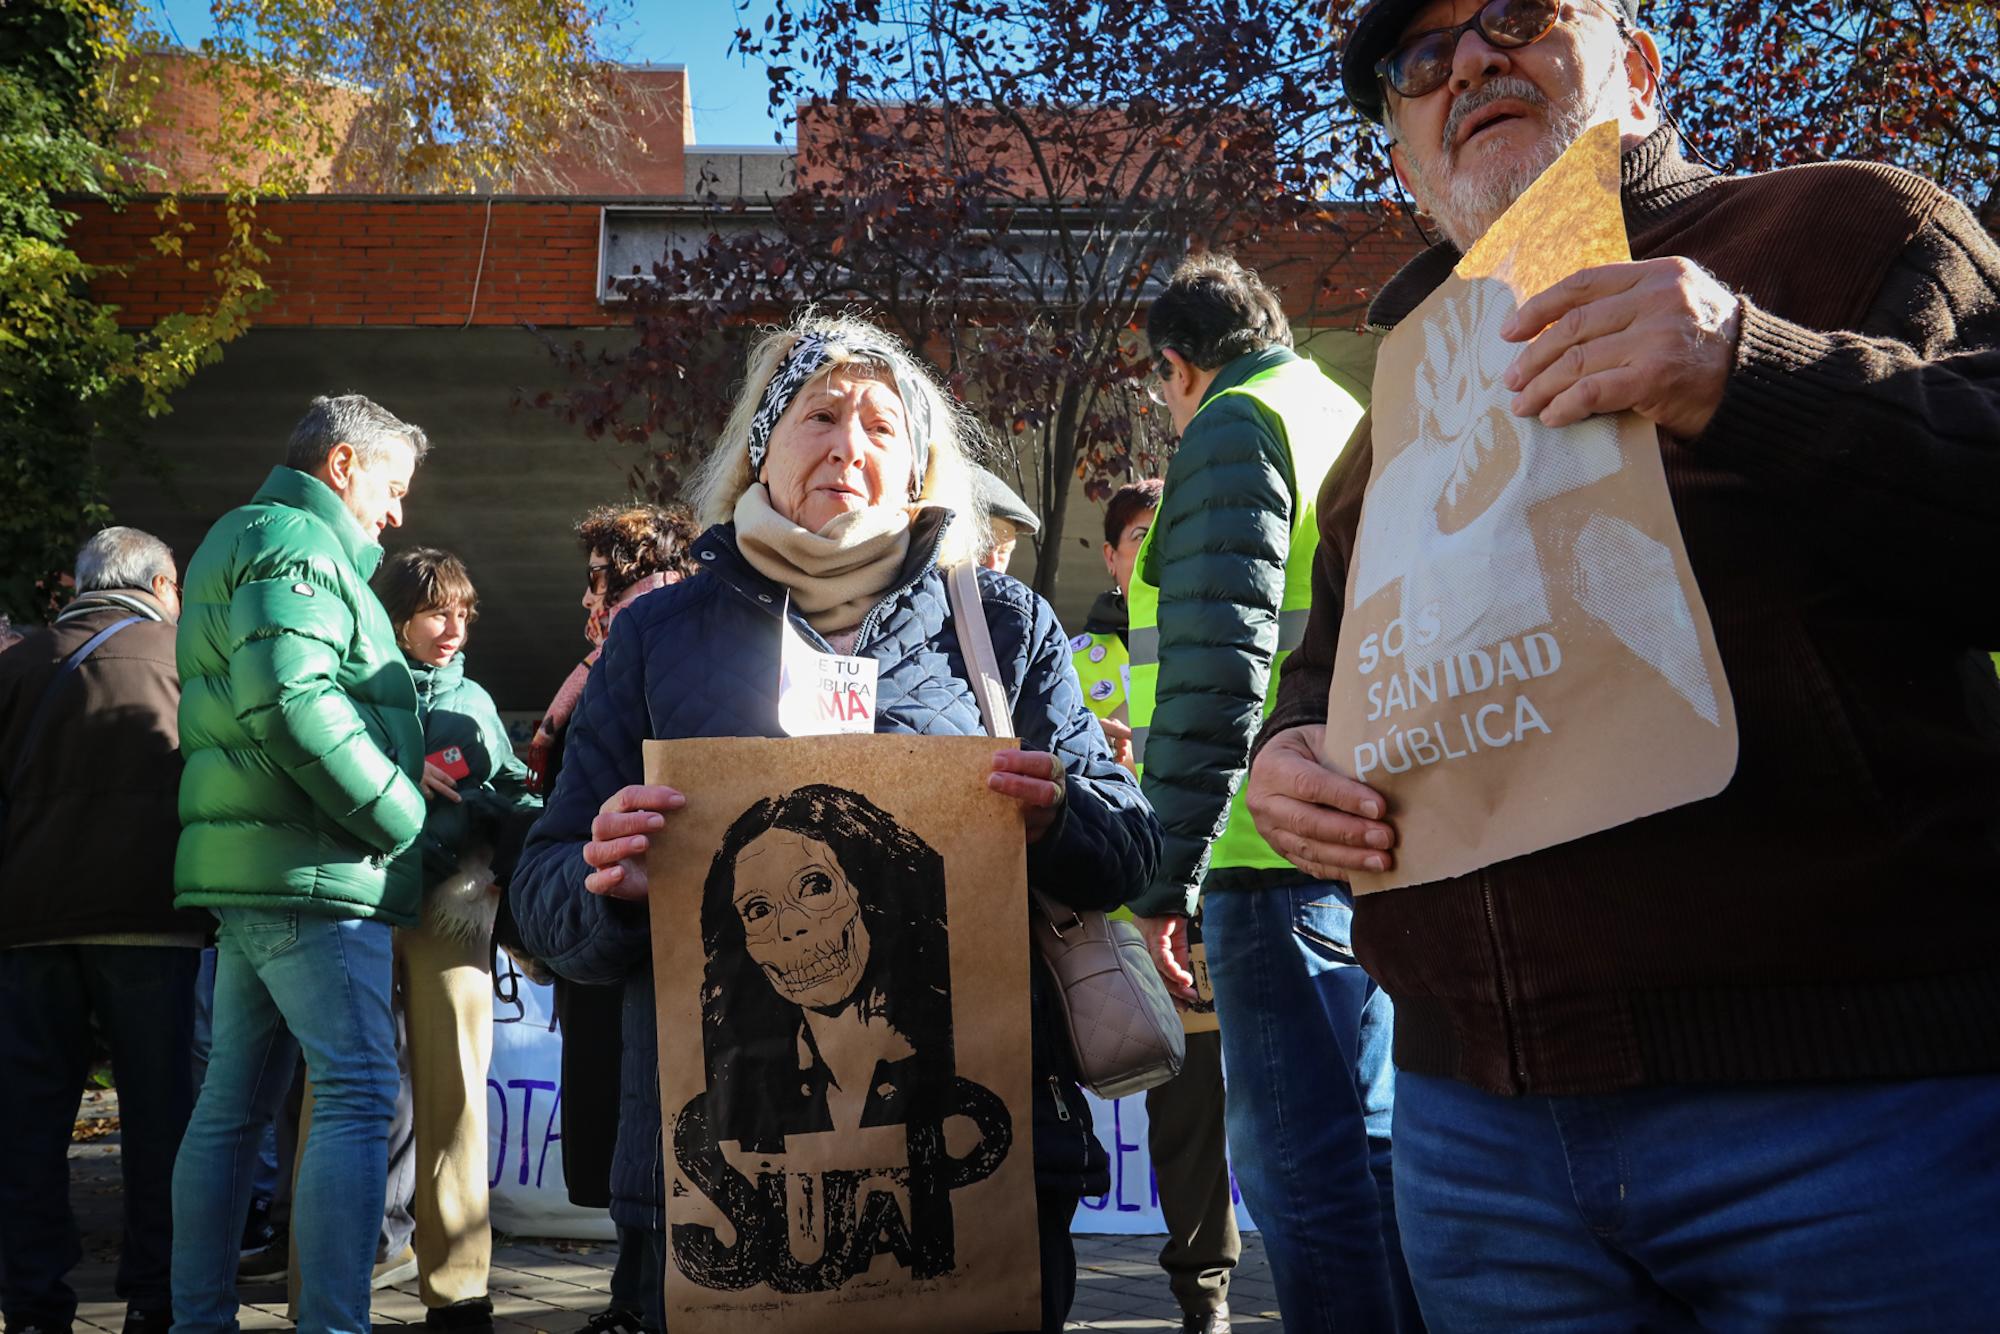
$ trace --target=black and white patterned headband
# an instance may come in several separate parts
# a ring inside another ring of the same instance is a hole
[[[902,404],[913,453],[913,494],[920,489],[926,475],[931,438],[930,399],[923,386],[910,383],[900,368],[900,359],[892,349],[818,331],[805,333],[795,342],[763,390],[757,411],[749,427],[748,456],[753,477],[760,472],[767,454],[772,431],[804,387],[839,356],[843,362],[858,361],[878,366],[888,373]]]

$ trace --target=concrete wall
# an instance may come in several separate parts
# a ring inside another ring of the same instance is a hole
[[[248,499],[283,456],[285,441],[313,394],[360,391],[429,432],[434,451],[417,474],[407,505],[407,526],[385,533],[386,548],[437,544],[465,558],[482,595],[481,614],[469,640],[469,669],[505,710],[539,711],[588,646],[581,631],[585,559],[569,531],[576,517],[594,504],[626,498],[627,471],[640,456],[635,449],[593,441],[552,413],[510,406],[513,388],[559,387],[561,373],[538,342],[521,329],[475,329],[463,331],[257,329],[229,346],[222,362],[198,375],[151,430],[151,439],[174,464],[166,485],[128,474],[113,487],[117,520],[157,533],[184,564],[215,517]]]

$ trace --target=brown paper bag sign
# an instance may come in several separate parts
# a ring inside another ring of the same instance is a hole
[[[1380,349],[1373,389],[1373,466],[1350,570],[1325,743],[1328,761],[1386,794],[1399,835],[1393,872],[1352,875],[1360,894],[1448,878],[1716,794],[1733,776],[1738,748],[1733,705],[1705,606],[1689,568],[1652,424],[1632,413],[1593,417],[1561,429],[1512,415],[1502,375],[1524,345],[1501,339],[1499,328],[1522,302],[1578,269],[1630,259],[1619,202],[1619,129],[1613,122],[1588,130],[1470,250],[1451,277],[1389,335]]]
[[[1178,1002],[1177,1006],[1184,1033],[1191,1034],[1219,1031],[1219,1023],[1205,945],[1198,915],[1187,922],[1189,970],[1193,977],[1196,1000],[1192,1003]]]
[[[986,737],[840,736],[647,742],[646,779],[687,793],[648,860],[667,1193],[666,1315],[674,1334],[720,1331],[918,1331],[947,1334],[1033,1328],[1040,1323],[1039,1260],[1032,1140],[1026,860],[1020,809],[986,787],[994,750],[1013,743]]]

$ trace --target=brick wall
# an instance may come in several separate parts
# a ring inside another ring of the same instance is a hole
[[[257,224],[279,235],[263,274],[272,294],[254,320],[268,327],[449,326],[533,324],[550,327],[589,327],[626,322],[626,311],[596,301],[600,207],[596,200],[505,198],[488,205],[482,200],[446,197],[387,198],[318,196],[264,204]],[[227,223],[221,200],[184,200],[181,215],[195,227],[178,258],[159,254],[150,243],[161,227],[149,207],[136,205],[120,213],[93,201],[71,201],[80,217],[73,234],[78,252],[90,263],[127,269],[96,283],[95,296],[118,306],[120,323],[141,327],[175,311],[198,307],[214,289],[206,260],[218,249]],[[1358,317],[1362,294],[1381,284],[1420,244],[1406,227],[1360,209],[1339,214],[1324,229],[1247,239],[1237,247],[1240,257],[1280,288],[1292,318],[1325,323]]]
[[[605,77],[614,87],[605,123],[554,155],[513,187],[518,193],[582,195],[679,195],[685,189],[685,149],[694,140],[688,73],[680,66],[604,66]],[[139,56],[139,73],[155,81],[144,135],[126,136],[125,147],[159,172],[157,188],[197,193],[225,190],[232,179],[260,180],[270,155],[253,153],[242,163],[218,162],[209,149],[225,111],[223,93],[228,88],[234,108],[268,115],[271,100],[232,83],[238,78],[232,67],[185,51],[163,49]],[[354,182],[349,155],[358,115],[366,107],[366,93],[331,82],[309,90],[333,128],[334,152],[303,164],[309,190],[374,193],[371,184]]]
[[[1410,223],[1371,207],[1341,207],[1311,229],[1264,235],[1239,240],[1232,249],[1245,265],[1255,269],[1281,293],[1288,316],[1297,321],[1319,324],[1358,323],[1371,296],[1405,263],[1424,248],[1424,243]]]
[[[502,325],[591,326],[623,322],[623,312],[607,311],[596,299],[599,208],[595,201],[502,199],[489,206],[481,199],[313,197],[263,205],[257,223],[280,236],[263,275],[273,295],[254,318],[259,326],[464,325]],[[93,289],[98,299],[118,305],[121,324],[146,325],[169,313],[199,305],[214,288],[207,266],[191,272],[186,261],[212,255],[225,234],[225,208],[215,199],[186,200],[181,215],[195,226],[181,257],[160,256],[150,243],[160,224],[144,205],[119,213],[89,200],[72,204],[80,216],[73,233],[78,252],[92,264],[125,266],[128,272],[103,278]]]

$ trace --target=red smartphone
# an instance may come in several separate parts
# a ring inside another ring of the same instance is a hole
[[[456,781],[461,781],[469,777],[471,772],[470,767],[460,747],[454,745],[445,747],[425,757],[427,763],[433,765]]]

